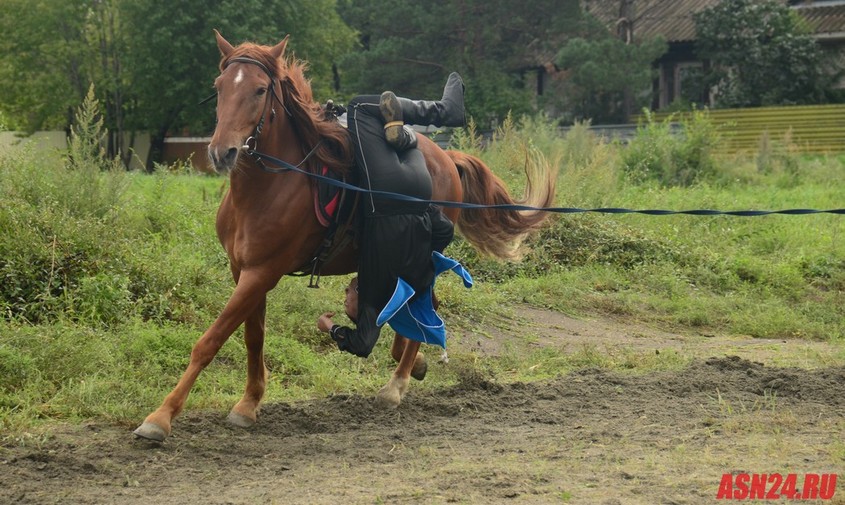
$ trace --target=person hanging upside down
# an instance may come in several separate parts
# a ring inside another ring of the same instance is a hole
[[[415,340],[445,345],[438,335],[445,335],[445,329],[434,311],[432,287],[437,274],[448,269],[464,277],[464,285],[472,285],[471,277],[460,265],[441,254],[453,238],[454,226],[438,208],[423,202],[397,200],[366,194],[361,202],[363,221],[357,277],[347,289],[346,310],[356,328],[334,325],[332,312],[323,313],[317,320],[318,329],[331,335],[339,349],[363,357],[369,356],[378,339],[382,325],[388,322],[398,333]],[[423,155],[417,148],[416,134],[409,124],[460,127],[466,124],[463,100],[463,81],[456,72],[448,76],[441,101],[421,101],[398,97],[393,92],[355,97],[348,105],[347,124],[354,147],[356,164],[361,171],[359,180],[365,189],[403,194],[422,200],[431,200],[432,183]],[[404,333],[414,329],[428,326],[440,328],[435,330]],[[352,294],[356,305],[350,310]]]

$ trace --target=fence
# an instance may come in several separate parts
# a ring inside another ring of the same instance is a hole
[[[788,143],[800,152],[818,154],[845,153],[845,103],[832,105],[767,107],[758,108],[709,110],[708,114],[712,121],[719,126],[724,139],[721,150],[727,152],[757,151],[764,138],[773,141]],[[184,137],[172,137],[165,140],[162,162],[169,163],[189,160],[198,171],[213,171],[209,165],[206,151],[209,138]],[[23,142],[32,142],[38,150],[64,149],[66,145],[65,132],[38,132],[31,136],[22,138],[13,132],[0,132],[0,147]],[[590,128],[601,137],[626,142],[635,134],[636,126],[632,125],[595,125]],[[143,168],[149,148],[149,136],[145,134],[136,135],[133,162],[133,168]],[[434,139],[442,147],[448,147],[450,133],[438,133]],[[654,121],[663,121],[672,117],[670,113],[654,113]],[[437,130],[419,127],[420,132],[430,135]],[[645,121],[644,116],[638,115],[631,118],[636,122]],[[678,124],[673,124],[674,130],[680,131]],[[684,114],[677,114],[677,118],[682,118]]]
[[[719,126],[724,139],[722,150],[729,152],[756,151],[764,139],[787,143],[800,152],[818,154],[845,153],[845,104],[828,105],[766,107],[738,109],[709,110],[708,114],[711,120]],[[667,113],[655,113],[653,117],[655,121],[663,121],[672,116]],[[634,116],[634,121],[645,121],[644,116]],[[683,113],[675,117],[682,118]]]
[[[28,135],[18,132],[1,131],[0,136],[0,149],[15,146],[30,145],[36,152],[47,153],[53,153],[57,151],[63,151],[67,149],[67,134],[63,131],[40,131]],[[133,150],[133,155],[130,162],[130,168],[136,170],[144,170],[150,146],[150,135],[145,133],[135,134]],[[127,134],[127,142],[129,139],[129,134]]]

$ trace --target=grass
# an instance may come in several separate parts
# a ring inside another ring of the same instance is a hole
[[[574,314],[602,312],[635,316],[646,321],[763,337],[793,337],[823,340],[842,340],[845,335],[845,243],[841,238],[845,229],[840,215],[774,216],[746,218],[723,216],[714,217],[574,214],[560,216],[533,242],[533,250],[522,264],[505,266],[474,257],[469,247],[459,246],[460,255],[469,259],[472,272],[484,280],[502,282],[511,297]],[[619,154],[625,149],[583,139],[585,131],[572,131],[577,140],[545,146],[549,158],[565,160],[558,180],[557,205],[589,208],[609,205],[637,209],[737,209],[840,208],[845,200],[843,157],[804,157],[793,162],[802,169],[760,171],[752,158],[718,158],[719,172],[690,186],[667,185],[658,181],[631,184],[620,167]],[[480,155],[514,187],[518,171],[507,168],[514,161],[492,148]],[[512,145],[525,135],[524,143],[533,142],[535,124],[530,122],[524,131],[506,123],[499,135]]]
[[[0,433],[20,433],[41,422],[95,418],[132,425],[159,403],[185,369],[192,345],[218,314],[232,289],[226,258],[214,235],[214,215],[227,181],[162,168],[154,175],[119,172],[101,164],[37,157],[27,147],[0,153],[0,312]],[[516,332],[503,353],[489,357],[460,346],[450,349],[450,365],[437,365],[420,388],[437,388],[460,381],[468,372],[505,381],[543,379],[580,368],[597,367],[638,372],[682,367],[693,357],[680,351],[656,354],[630,350],[611,352],[588,345],[571,351],[534,345],[538,339],[514,317],[517,306],[527,304],[577,316],[610,316],[670,330],[835,343],[845,343],[845,251],[842,215],[774,216],[756,218],[577,214],[551,217],[550,225],[531,241],[531,251],[522,263],[503,263],[481,257],[459,238],[446,253],[462,260],[479,282],[469,292],[448,277],[438,283],[443,313],[455,338],[490,338],[493,330]],[[840,208],[845,200],[845,157],[806,157],[761,171],[758,157],[715,160],[716,172],[684,186],[648,179],[633,183],[623,167],[622,146],[600,142],[581,124],[561,140],[543,118],[518,123],[507,120],[491,145],[483,148],[470,131],[457,139],[458,147],[480,156],[520,195],[525,151],[533,149],[559,165],[557,205],[582,207],[772,209],[797,207]],[[385,337],[366,361],[337,351],[313,325],[318,313],[340,306],[346,278],[324,278],[321,290],[310,290],[302,280],[283,281],[270,296],[267,314],[266,360],[274,376],[266,401],[294,400],[338,393],[375,393],[393,370]],[[193,389],[187,408],[228,409],[242,395],[246,354],[237,332]],[[845,352],[817,358],[827,365],[845,363]]]

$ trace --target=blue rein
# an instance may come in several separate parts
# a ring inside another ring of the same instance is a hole
[[[299,165],[294,165],[264,153],[251,150],[246,152],[260,161],[264,160],[281,168],[269,168],[263,163],[259,163],[263,170],[270,173],[282,173],[288,171],[296,172],[321,181],[333,186],[345,189],[388,199],[437,205],[442,207],[464,209],[494,209],[514,211],[538,211],[558,213],[578,213],[639,214],[660,216],[680,214],[702,216],[725,215],[744,217],[749,217],[775,214],[792,215],[818,214],[823,213],[845,215],[845,209],[818,210],[812,209],[760,210],[726,211],[705,209],[674,211],[670,210],[635,210],[623,208],[596,208],[590,209],[567,207],[536,207],[518,204],[501,204],[489,205],[459,202],[435,200],[425,200],[402,194],[384,191],[370,190],[304,170],[300,167],[315,151],[320,144],[318,143],[308,154]]]

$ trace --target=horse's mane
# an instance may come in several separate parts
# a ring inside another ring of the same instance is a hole
[[[284,54],[278,59],[272,58],[268,47],[250,43],[243,43],[235,48],[229,55],[222,57],[219,70],[223,71],[228,61],[237,57],[247,57],[257,60],[267,67],[279,81],[282,94],[281,98],[293,127],[303,143],[303,148],[307,151],[317,146],[313,156],[309,161],[307,169],[317,173],[324,165],[339,173],[347,173],[353,162],[353,155],[348,133],[334,117],[327,117],[320,105],[314,101],[310,82],[305,76],[307,63],[291,55]]]

